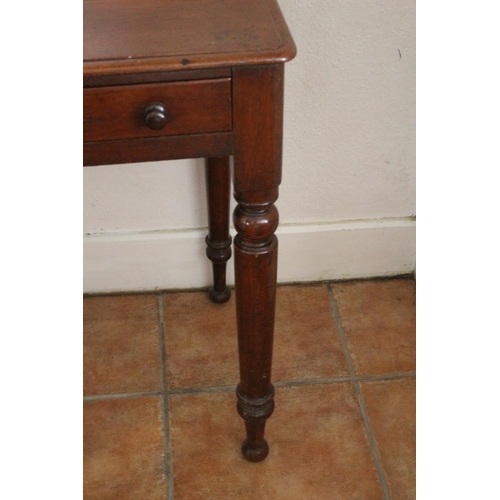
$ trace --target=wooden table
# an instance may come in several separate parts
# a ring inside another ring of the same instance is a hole
[[[235,285],[240,372],[240,383],[237,389],[237,410],[245,421],[247,438],[241,450],[249,461],[263,461],[269,449],[264,437],[265,422],[274,410],[271,368],[276,287],[278,211],[275,206],[281,179],[283,115],[284,63],[295,56],[296,48],[276,0],[84,0],[84,166],[205,157],[209,206],[209,233],[207,237],[207,254],[214,266],[214,283],[208,295],[215,302],[225,302],[230,294],[225,278],[226,264],[231,255],[231,239],[229,233],[229,197],[230,187],[229,156],[234,155],[234,193],[237,203],[233,218],[237,235],[234,242],[235,266]]]

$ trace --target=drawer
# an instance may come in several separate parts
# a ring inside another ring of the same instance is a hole
[[[125,139],[232,131],[231,90],[231,78],[221,78],[220,79],[106,87],[84,89],[83,102],[83,113],[84,117],[83,128],[84,142],[120,139]]]

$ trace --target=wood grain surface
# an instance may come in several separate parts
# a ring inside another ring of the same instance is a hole
[[[284,62],[295,56],[295,46],[282,15],[276,0],[140,0],[84,0],[84,75],[131,73],[146,71],[166,71],[210,68],[214,67]]]

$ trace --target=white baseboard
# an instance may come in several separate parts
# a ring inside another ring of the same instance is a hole
[[[412,273],[415,268],[415,221],[410,218],[402,218],[301,225],[283,225],[276,231],[279,239],[278,282],[299,282],[376,277]],[[93,235],[84,237],[84,293],[90,293],[195,288],[209,286],[211,279],[211,265],[205,255],[205,230]],[[228,284],[234,284],[232,258],[228,266]]]

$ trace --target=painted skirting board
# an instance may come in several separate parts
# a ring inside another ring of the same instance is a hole
[[[389,219],[340,222],[326,224],[282,225],[277,232],[279,240],[278,283],[377,277],[412,273],[415,268],[415,220],[411,218]],[[97,293],[198,288],[208,286],[211,280],[211,265],[205,255],[205,243],[206,229],[197,230],[88,235],[84,237],[84,293]],[[233,259],[228,262],[228,284],[234,284]]]

